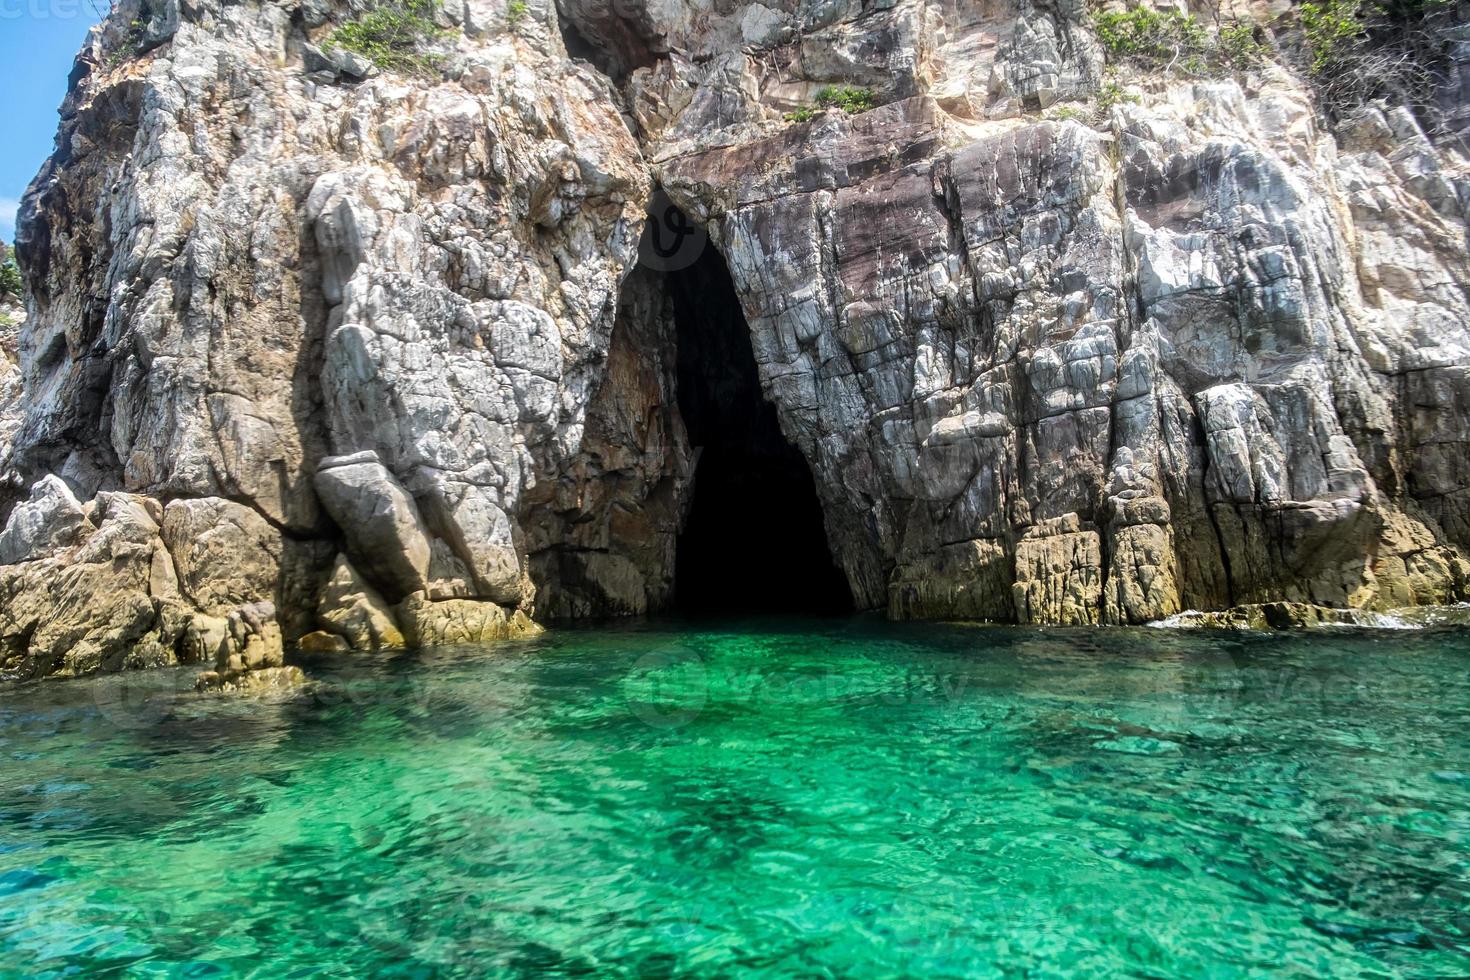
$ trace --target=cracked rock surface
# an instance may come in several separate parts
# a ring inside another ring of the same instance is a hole
[[[706,233],[728,268],[749,331],[761,388],[814,476],[829,546],[858,607],[917,617],[1079,624],[1145,622],[1184,612],[1283,602],[1357,610],[1439,603],[1464,597],[1470,544],[1470,319],[1466,160],[1426,136],[1406,109],[1373,105],[1328,129],[1296,76],[1274,63],[1239,79],[1122,76],[1135,98],[1079,122],[1102,83],[1102,57],[1082,5],[915,0],[697,4],[694,0],[533,0],[512,24],[499,0],[450,0],[435,72],[410,78],[331,55],[327,37],[354,13],[345,3],[122,0],[78,58],[55,152],[24,198],[18,233],[27,309],[0,325],[0,671],[32,675],[199,661],[227,686],[307,635],[321,650],[502,639],[532,632],[534,619],[653,613],[670,605],[696,464],[676,400],[675,312],[660,270],[639,259],[646,212],[657,187]],[[826,84],[870,88],[876,109],[786,121]]]

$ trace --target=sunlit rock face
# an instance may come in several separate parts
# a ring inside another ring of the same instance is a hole
[[[1182,610],[1281,599],[1332,605],[1430,602],[1457,594],[1462,582],[1460,493],[1467,470],[1457,443],[1467,335],[1464,283],[1464,228],[1454,217],[1454,181],[1435,171],[1404,183],[1381,148],[1349,154],[1314,131],[1305,101],[1283,82],[1247,100],[1235,83],[1218,83],[1115,112],[1111,133],[1069,122],[1017,121],[955,147],[932,100],[908,99],[854,118],[828,116],[768,139],[671,158],[662,176],[671,193],[716,229],[744,298],[763,375],[788,429],[816,469],[836,551],[862,599],[904,616],[964,616],[1044,622],[1139,622]],[[1439,158],[1414,131],[1414,167]],[[1410,235],[1386,230],[1412,213],[1419,223]]]
[[[1270,64],[1247,78],[1206,82],[1124,75],[1139,100],[1093,112],[1103,61],[1080,4],[532,0],[514,17],[499,0],[450,0],[440,12],[442,57],[419,76],[387,72],[322,49],[349,7],[319,0],[282,5],[126,0],[89,41],[74,70],[56,150],[24,200],[18,238],[29,293],[24,326],[0,327],[0,512],[15,547],[0,570],[0,669],[31,674],[198,660],[228,674],[275,640],[358,647],[526,631],[503,623],[658,612],[677,602],[681,534],[701,502],[699,455],[680,410],[680,347],[703,314],[679,311],[676,280],[708,238],[750,338],[748,368],[810,474],[827,550],[855,607],[902,616],[1118,624],[1253,602],[1389,608],[1461,597],[1470,538],[1469,353],[1464,160],[1425,137],[1407,110],[1372,106],[1328,132],[1293,74]],[[787,121],[827,84],[867,88],[876,109]],[[680,220],[669,254],[639,241],[658,187],[657,221]],[[86,601],[102,564],[116,577],[105,627]],[[733,568],[782,564],[780,548],[730,556]],[[210,555],[209,535],[244,556],[238,569]],[[731,580],[729,610],[766,583]],[[87,643],[69,657],[58,615]]]

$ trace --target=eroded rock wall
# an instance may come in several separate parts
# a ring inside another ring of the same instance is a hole
[[[1081,4],[904,0],[772,4],[678,0],[531,0],[518,16],[497,0],[446,2],[433,71],[403,76],[322,48],[349,5],[125,1],[91,39],[74,72],[56,151],[25,199],[18,238],[30,299],[12,368],[0,342],[0,427],[13,553],[0,568],[6,669],[34,673],[195,658],[223,667],[271,627],[324,648],[519,632],[521,618],[644,613],[668,604],[694,454],[677,413],[670,301],[659,272],[637,261],[645,209],[657,185],[708,232],[734,279],[765,392],[814,473],[832,549],[859,606],[910,616],[1076,623],[1145,621],[1186,609],[1283,600],[1342,606],[1405,606],[1461,596],[1470,541],[1465,163],[1394,106],[1371,107],[1327,133],[1297,77],[1274,63],[1232,80],[1119,74],[1131,98],[1096,106],[1104,61]],[[118,605],[86,644],[46,635],[45,612],[89,601],[54,585],[107,554]],[[825,84],[867,87],[879,108],[788,122]],[[215,543],[235,534],[255,557],[245,580],[222,566]],[[67,526],[61,538],[30,539],[21,519]]]
[[[355,576],[391,605],[420,592],[426,601],[532,608],[523,516],[525,491],[566,467],[581,449],[588,408],[604,373],[622,278],[631,265],[651,185],[639,148],[619,116],[604,77],[568,61],[544,3],[513,32],[498,1],[446,9],[442,59],[432,80],[336,64],[313,45],[354,12],[343,6],[121,4],[80,57],[55,154],[26,197],[18,241],[31,295],[20,350],[24,414],[4,464],[25,486],[54,474],[83,502],[122,490],[140,499],[233,508],[252,533],[280,541],[253,566],[259,580],[235,600],[275,602],[288,641],[318,627],[343,636],[329,603],[316,615],[338,554],[350,556]],[[208,582],[218,569],[190,563],[207,521],[161,543],[181,582],[198,581],[184,603],[201,617],[221,611]],[[56,657],[36,649],[17,624],[7,666],[30,674],[55,669]],[[47,556],[32,551],[0,572],[26,590]],[[413,612],[420,633],[431,633],[432,606]]]
[[[1334,137],[1323,132],[1301,82],[1276,64],[1243,78],[1201,81],[1121,76],[1131,95],[1107,112],[1047,111],[1055,102],[1097,86],[1096,55],[1079,10],[1011,10],[1009,35],[993,21],[931,3],[896,5],[802,36],[806,84],[828,81],[827,66],[867,24],[928,23],[933,45],[914,42],[911,76],[889,81],[890,103],[855,118],[832,112],[774,132],[725,127],[726,109],[695,122],[706,89],[743,93],[768,116],[799,83],[748,70],[733,87],[713,75],[702,81],[682,119],[650,150],[663,185],[725,250],[751,324],[762,375],[788,432],[811,461],[835,531],[831,541],[861,601],[898,615],[1076,623],[1149,621],[1175,612],[1281,599],[1335,606],[1409,605],[1458,598],[1465,588],[1461,385],[1467,353],[1465,165],[1452,151],[1431,145],[1406,109],[1367,106]],[[957,66],[984,64],[991,82],[956,95]],[[885,49],[884,70],[903,74]]]

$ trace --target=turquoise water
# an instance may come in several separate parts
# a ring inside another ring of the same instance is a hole
[[[0,974],[164,976],[1141,976],[1465,976],[1470,967],[1470,632],[1433,630],[1276,637],[1157,630],[1053,631],[894,625],[858,620],[562,632],[517,645],[309,663],[318,686],[294,700],[256,702],[192,696],[187,672],[0,688]]]

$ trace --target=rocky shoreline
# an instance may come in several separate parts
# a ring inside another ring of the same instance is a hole
[[[1299,75],[1274,61],[1207,79],[1107,64],[1087,9],[1026,4],[986,13],[956,2],[737,3],[699,14],[692,5],[528,0],[513,19],[499,0],[445,2],[428,71],[392,71],[330,53],[333,33],[362,11],[350,5],[121,0],[78,58],[55,152],[25,197],[18,234],[27,310],[0,331],[0,671],[36,677],[198,662],[220,686],[284,664],[285,649],[352,650],[499,640],[535,632],[537,620],[655,614],[675,603],[678,541],[701,488],[688,386],[724,390],[720,365],[680,363],[679,349],[706,326],[686,295],[716,295],[716,281],[691,278],[695,256],[650,254],[645,226],[678,218],[719,256],[704,276],[727,277],[751,343],[745,366],[814,482],[824,537],[856,608],[912,618],[1079,625],[1152,623],[1189,610],[1272,625],[1465,600],[1470,582],[1470,260],[1466,251],[1470,171],[1452,141],[1430,139],[1407,109],[1370,104],[1328,128]],[[837,85],[860,104],[822,109],[819,94]],[[731,582],[732,608],[762,585]]]

